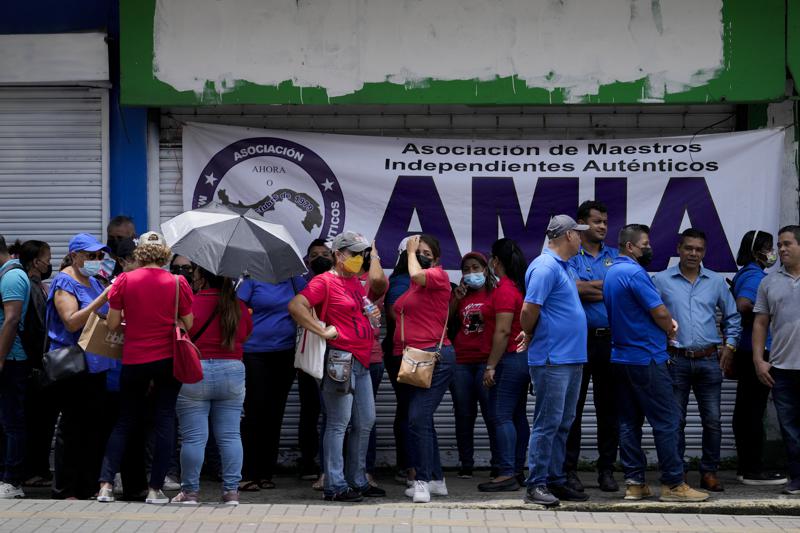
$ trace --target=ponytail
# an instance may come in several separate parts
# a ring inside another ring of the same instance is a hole
[[[234,281],[230,278],[216,275],[198,266],[200,275],[205,279],[209,287],[220,291],[216,308],[216,312],[219,317],[222,342],[222,346],[227,349],[232,350],[235,348],[235,342],[241,316],[241,307],[235,289]]]
[[[491,251],[492,255],[497,258],[503,266],[507,277],[514,282],[519,292],[524,294],[525,290],[525,275],[527,268],[527,262],[523,252],[516,242],[508,238],[502,238],[494,242]]]

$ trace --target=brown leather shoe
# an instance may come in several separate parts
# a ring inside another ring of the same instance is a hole
[[[716,473],[711,472],[707,472],[702,475],[701,480],[701,488],[709,491],[716,492],[720,492],[724,491],[724,488],[717,476]]]

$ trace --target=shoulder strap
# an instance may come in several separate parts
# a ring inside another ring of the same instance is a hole
[[[444,339],[447,331],[447,327],[449,320],[449,311],[446,318],[444,326],[440,340],[437,347],[437,352],[441,351],[443,344]],[[404,314],[401,309],[401,343],[405,349],[404,323]]]
[[[177,328],[178,324],[179,304],[179,280],[178,275],[174,275],[175,283],[175,307],[174,324]]]
[[[209,327],[213,320],[217,315],[217,309],[216,306],[214,310],[211,314],[201,328],[191,337],[191,341],[194,343],[203,335],[208,327]]]

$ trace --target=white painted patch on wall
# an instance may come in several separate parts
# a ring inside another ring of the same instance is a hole
[[[329,96],[347,95],[361,89],[365,83],[389,81],[411,87],[425,87],[429,80],[484,80],[512,76],[529,87],[565,90],[569,102],[580,102],[606,84],[648,79],[643,101],[660,101],[665,95],[705,84],[723,67],[723,39],[722,0],[226,0],[157,0],[154,24],[154,75],[180,91],[190,90],[202,95],[208,81],[218,94],[233,89],[239,80],[270,86],[289,80],[298,86],[326,88]]]
[[[105,41],[106,33],[92,32],[85,33],[0,35],[0,84],[28,84],[32,83],[51,84],[61,83],[68,84],[89,84],[105,82],[109,79],[108,47]]]

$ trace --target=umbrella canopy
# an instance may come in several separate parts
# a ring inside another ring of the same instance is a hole
[[[161,229],[168,244],[176,254],[185,256],[201,267],[215,274],[235,278],[248,273],[252,278],[269,283],[277,283],[306,272],[306,267],[296,244],[284,226],[267,222],[252,209],[231,207],[216,203],[212,203],[200,208],[182,213],[162,224]]]

